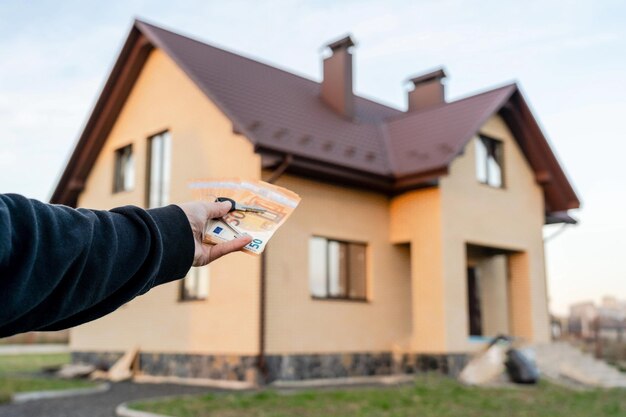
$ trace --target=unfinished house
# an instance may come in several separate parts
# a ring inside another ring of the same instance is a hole
[[[135,22],[53,195],[51,202],[101,209],[130,204],[152,207],[191,200],[190,180],[234,177],[266,180],[293,190],[302,197],[301,205],[270,242],[263,257],[235,253],[203,268],[193,268],[184,280],[157,287],[112,314],[71,330],[71,347],[75,361],[110,362],[135,345],[139,347],[138,373],[216,379],[269,381],[417,372],[427,369],[456,374],[469,354],[498,333],[513,335],[532,343],[548,341],[550,336],[542,228],[547,223],[574,222],[567,210],[579,208],[579,201],[517,85],[506,85],[454,101],[446,100],[443,69],[410,78],[406,109],[392,108],[353,93],[353,39],[346,37],[327,45],[321,81],[301,76],[140,21]]]

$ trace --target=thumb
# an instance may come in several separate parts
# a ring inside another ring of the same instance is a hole
[[[209,209],[208,214],[208,218],[212,219],[222,217],[228,213],[232,207],[231,203],[227,201],[223,202],[217,202],[211,203],[211,207]]]

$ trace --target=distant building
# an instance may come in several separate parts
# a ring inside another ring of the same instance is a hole
[[[570,306],[570,313],[568,321],[568,333],[584,338],[601,338],[615,340],[624,340],[626,332],[626,300],[618,300],[617,298],[608,296],[603,298],[599,306],[597,306],[591,301],[576,303]]]

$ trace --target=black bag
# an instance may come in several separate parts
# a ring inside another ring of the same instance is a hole
[[[536,384],[539,379],[539,371],[535,363],[527,357],[524,353],[519,350],[511,348],[507,352],[507,359],[505,363],[508,375],[513,382],[525,384]]]

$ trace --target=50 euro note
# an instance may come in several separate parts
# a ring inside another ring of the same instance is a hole
[[[206,223],[203,234],[203,243],[216,244],[234,239],[242,235],[249,235],[253,239],[242,251],[256,255],[262,253],[267,243],[276,231],[287,219],[299,204],[300,198],[297,194],[284,188],[261,181],[234,179],[236,180],[202,181],[193,181],[190,185],[194,199],[210,201],[215,201],[217,197],[228,197],[243,205],[260,207],[266,211],[260,213],[252,212],[234,211],[218,219],[211,219]]]

